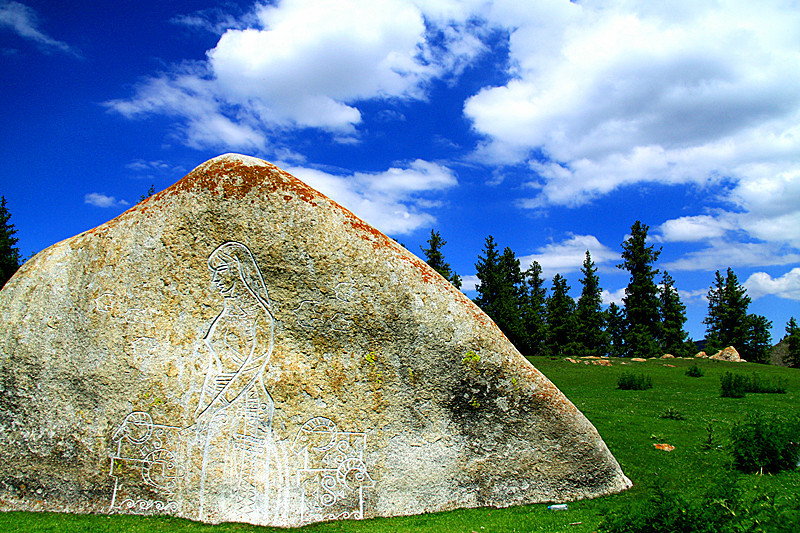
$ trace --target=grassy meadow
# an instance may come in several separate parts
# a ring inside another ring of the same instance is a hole
[[[648,500],[658,487],[678,493],[688,501],[696,500],[711,487],[726,479],[736,479],[747,495],[774,493],[779,500],[786,495],[800,495],[800,469],[772,475],[745,475],[731,468],[729,435],[732,426],[753,412],[800,417],[800,370],[769,366],[701,360],[672,359],[635,362],[624,359],[611,359],[611,366],[592,365],[592,360],[577,359],[577,364],[561,358],[531,358],[532,363],[558,386],[594,424],[634,485],[632,489],[621,494],[597,499],[569,503],[567,511],[550,511],[545,504],[498,509],[472,509],[405,517],[324,523],[291,530],[232,524],[213,526],[167,517],[76,515],[45,513],[0,513],[0,532],[184,532],[188,533],[267,532],[431,532],[595,532],[605,513]],[[786,383],[786,394],[748,394],[743,398],[721,398],[720,378],[726,370],[749,376],[755,371],[762,380],[781,379]],[[616,381],[623,372],[641,373],[651,378],[653,387],[646,390],[618,390]],[[696,363],[702,371],[703,377],[688,377],[685,372]],[[654,444],[668,444],[675,447],[672,452],[655,449]]]

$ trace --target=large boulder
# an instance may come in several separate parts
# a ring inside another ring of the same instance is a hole
[[[464,295],[408,251],[332,201],[276,167],[251,157],[229,154],[204,163],[174,185],[105,224],[50,247],[25,263],[0,294],[0,509],[87,512],[161,512],[210,522],[237,521],[274,525],[296,525],[319,520],[412,514],[463,507],[498,506],[593,497],[624,490],[631,485],[593,426],[560,391],[520,355],[490,319]]]

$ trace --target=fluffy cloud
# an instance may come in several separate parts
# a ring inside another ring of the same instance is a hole
[[[316,128],[352,138],[362,117],[357,102],[373,99],[424,99],[426,85],[431,79],[455,75],[485,48],[480,38],[481,26],[467,24],[468,13],[459,2],[418,3],[405,0],[284,0],[271,4],[257,6],[254,12],[236,23],[216,13],[213,25],[206,13],[176,19],[180,24],[219,29],[220,22],[236,25],[223,33],[205,61],[181,66],[141,82],[132,97],[107,102],[107,107],[130,118],[155,113],[175,116],[183,120],[182,141],[189,146],[273,151],[280,131],[288,129]]]
[[[623,299],[625,296],[625,286],[613,292],[603,289],[601,293],[601,300],[604,305],[608,305],[614,303],[621,307],[623,304]]]
[[[580,269],[585,258],[586,250],[590,252],[593,261],[597,265],[619,260],[619,255],[601,243],[594,235],[571,235],[568,239],[557,243],[552,243],[538,249],[536,254],[519,257],[521,268],[525,271],[535,260],[541,265],[544,279],[550,279],[557,273],[564,274]]]
[[[713,238],[721,238],[727,231],[732,229],[731,225],[720,219],[706,215],[701,216],[690,216],[669,220],[664,223],[658,229],[661,235],[655,235],[657,241],[664,242],[683,242],[706,241]]]
[[[751,298],[756,299],[768,295],[775,295],[782,298],[793,300],[800,301],[800,268],[795,268],[778,278],[773,278],[768,274],[764,272],[758,272],[751,275],[743,284]]]
[[[383,232],[394,235],[406,234],[423,227],[431,227],[436,219],[424,209],[439,205],[434,197],[435,193],[457,185],[457,180],[453,172],[440,164],[417,160],[406,165],[391,168],[381,173],[356,173],[349,175],[336,175],[310,168],[288,166],[284,168],[311,186],[342,205]]]
[[[43,52],[48,53],[54,51],[80,57],[80,53],[71,46],[48,35],[39,28],[39,17],[33,9],[21,3],[13,1],[1,1],[0,6],[0,27],[9,28],[21,37],[35,42]]]
[[[475,275],[466,275],[461,277],[462,283],[462,291],[466,293],[474,292],[476,291],[476,287],[480,282],[479,278]]]
[[[84,203],[102,208],[106,208],[118,206],[126,206],[130,204],[123,200],[117,200],[115,197],[106,195],[102,193],[91,192],[85,195],[84,199]]]
[[[483,159],[502,164],[527,163],[536,176],[536,196],[520,203],[525,207],[540,208],[552,205],[578,206],[624,186],[642,182],[709,185],[728,179],[735,185],[724,198],[738,208],[699,228],[700,218],[675,221],[663,228],[665,239],[686,239],[689,224],[712,238],[732,225],[757,239],[789,241],[800,246],[799,202],[800,104],[800,57],[796,42],[796,28],[800,26],[800,11],[782,1],[703,3],[683,1],[649,2],[592,0],[578,3],[550,1],[534,7],[496,2],[489,15],[491,21],[511,28],[512,80],[502,86],[485,88],[466,102],[465,113],[485,140],[478,153]],[[542,18],[540,8],[550,15]]]

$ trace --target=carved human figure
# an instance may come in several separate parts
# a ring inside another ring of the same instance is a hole
[[[272,431],[274,403],[264,383],[264,374],[273,350],[274,317],[271,312],[269,298],[261,273],[249,249],[240,242],[226,242],[214,250],[208,258],[211,281],[223,298],[223,309],[211,323],[200,348],[207,356],[207,369],[195,416],[198,441],[202,445],[201,518],[208,512],[220,513],[232,519],[266,511],[268,506],[270,452],[273,444]]]

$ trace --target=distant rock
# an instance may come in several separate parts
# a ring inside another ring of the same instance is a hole
[[[788,337],[785,337],[778,342],[770,351],[770,364],[778,366],[788,366],[785,361],[788,354]]]
[[[645,358],[631,358],[631,361],[640,362],[647,362],[647,359]]]
[[[708,358],[708,356],[705,351],[700,351],[693,357],[698,358]]]
[[[729,346],[718,352],[714,355],[710,357],[710,359],[717,360],[732,362],[747,362],[741,358],[737,350],[733,346]]]
[[[166,191],[155,194],[108,223],[54,245],[24,264],[0,294],[0,509],[170,514],[208,522],[241,521],[265,525],[294,526],[322,520],[416,514],[464,507],[512,505],[593,497],[625,490],[631,485],[593,426],[557,388],[520,355],[491,320],[464,295],[414,255],[337,204],[271,164],[231,153],[204,163]]]
[[[674,359],[675,357],[674,355],[667,353],[668,354],[664,354],[659,358],[664,359]]]

